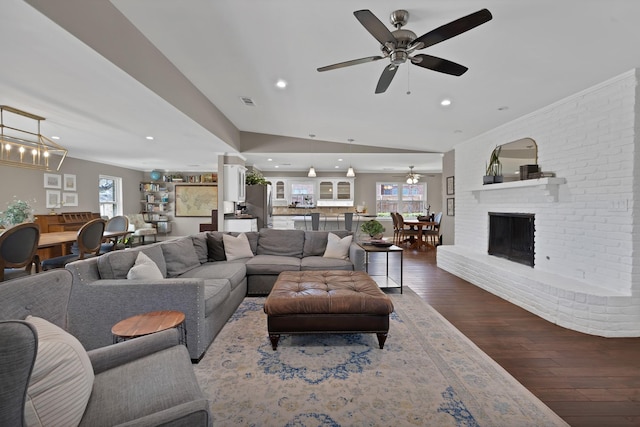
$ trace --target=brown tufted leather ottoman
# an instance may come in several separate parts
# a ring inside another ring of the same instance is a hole
[[[389,315],[394,309],[391,299],[381,291],[377,284],[365,271],[285,271],[280,274],[264,305],[264,311],[268,317],[268,330],[272,348],[276,350],[280,334],[337,333],[376,333],[380,349],[384,346],[389,327]]]

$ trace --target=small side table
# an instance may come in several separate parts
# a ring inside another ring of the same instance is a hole
[[[185,325],[185,314],[179,311],[163,310],[165,311],[157,311],[141,314],[122,320],[112,327],[113,342],[115,343],[154,333],[173,328],[177,328],[180,333],[180,343],[186,346],[187,342],[187,333]]]
[[[395,245],[392,245],[388,247],[375,246],[366,242],[359,242],[358,244],[365,252],[365,267],[367,274],[369,269],[369,253],[386,253],[386,276],[384,276],[385,288],[395,287],[399,287],[401,295],[403,292],[403,249]],[[389,277],[389,253],[399,253],[400,257],[400,276],[399,284]],[[381,280],[375,280],[378,279],[382,279],[378,276],[370,276],[381,286]]]

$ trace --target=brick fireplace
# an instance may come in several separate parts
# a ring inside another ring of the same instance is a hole
[[[639,70],[632,70],[455,146],[456,207],[454,244],[437,248],[437,262],[439,267],[561,326],[590,334],[611,337],[640,337],[640,257],[633,256],[640,239],[634,238],[640,224],[640,211],[634,206],[635,195],[640,193],[640,185],[636,184],[636,165],[640,165],[640,139],[636,133],[640,126],[640,116],[636,117],[640,97]],[[496,145],[524,138],[531,137],[538,144],[538,163],[542,171],[555,172],[556,177],[502,183],[483,186],[484,162]],[[535,217],[533,236],[534,267],[489,255],[489,213],[526,213]]]

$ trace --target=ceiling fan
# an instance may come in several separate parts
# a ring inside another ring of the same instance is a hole
[[[402,177],[406,179],[406,183],[409,184],[414,184],[418,183],[419,179],[420,179],[421,175],[413,172],[414,165],[410,166],[409,165],[410,170],[408,174],[403,176]],[[399,177],[401,176],[396,176]]]
[[[448,60],[429,55],[421,54],[410,56],[413,52],[436,44],[468,31],[492,19],[492,15],[487,9],[483,9],[439,27],[418,37],[414,32],[401,28],[408,22],[409,12],[405,10],[397,10],[391,13],[390,18],[391,23],[396,29],[392,32],[368,9],[353,12],[356,18],[374,38],[380,42],[382,55],[367,57],[343,62],[318,68],[319,72],[375,61],[386,58],[390,58],[390,64],[385,67],[379,80],[375,92],[376,94],[385,92],[389,86],[396,73],[399,66],[408,60],[415,65],[450,75],[459,76],[465,73],[469,68]]]

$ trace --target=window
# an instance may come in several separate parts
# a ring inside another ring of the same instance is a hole
[[[422,183],[413,184],[399,183],[376,183],[376,211],[377,215],[383,217],[390,216],[390,212],[399,212],[406,218],[415,217],[425,214],[426,210],[425,206],[427,197],[426,184]]]
[[[291,202],[295,204],[299,207],[308,207],[313,206],[315,201],[314,196],[315,182],[293,182],[291,185]]]
[[[100,215],[103,217],[111,218],[117,215],[122,215],[122,179],[118,177],[104,176],[100,174],[99,181],[99,193]]]

